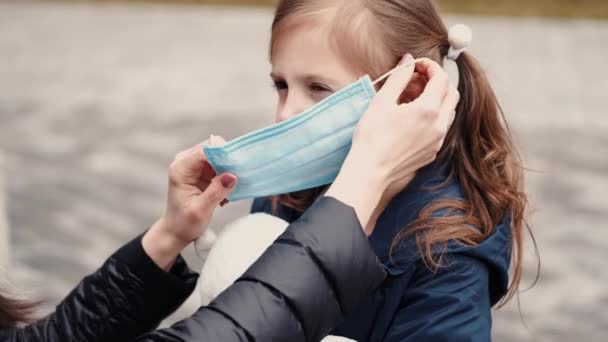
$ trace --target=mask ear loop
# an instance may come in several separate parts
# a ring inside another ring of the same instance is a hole
[[[372,83],[374,86],[383,81],[393,74],[394,73],[404,68],[406,68],[416,64],[418,62],[422,60],[423,59],[415,59],[415,60],[409,63],[400,65],[390,70],[386,73],[378,78],[374,81]]]
[[[459,24],[451,27],[448,34],[448,38],[450,46],[446,59],[456,62],[461,53],[468,49],[472,40],[472,30],[467,26],[463,24]],[[371,83],[375,86],[397,71],[415,64],[422,59],[417,59],[412,62],[398,66],[389,71]]]

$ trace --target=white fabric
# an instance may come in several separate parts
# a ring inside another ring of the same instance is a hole
[[[462,24],[458,24],[453,26],[449,29],[448,38],[450,45],[450,47],[447,55],[447,59],[454,61],[456,61],[462,52],[463,52],[469,48],[472,41],[472,30],[466,25]]]
[[[209,237],[214,234],[211,230],[207,230],[204,235],[196,242],[195,247],[197,252],[202,259],[206,256],[199,278],[199,286],[202,305],[207,305],[217,296],[241,276],[246,270],[276,239],[287,227],[288,223],[278,218],[265,214],[252,214],[235,221],[224,228],[216,239]]]
[[[450,48],[447,55],[447,59],[452,61],[456,61],[460,55],[460,54],[466,50],[466,48],[459,49],[455,49],[452,47],[450,47]]]

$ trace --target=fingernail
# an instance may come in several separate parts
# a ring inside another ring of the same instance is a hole
[[[232,175],[233,174],[226,173],[221,176],[220,181],[223,187],[226,188],[232,188],[236,184],[237,180],[236,176]]]
[[[414,61],[414,59],[412,55],[408,53],[402,58],[401,63],[403,65],[408,65],[413,63]]]

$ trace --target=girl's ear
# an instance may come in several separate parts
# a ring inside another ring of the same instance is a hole
[[[423,92],[428,82],[428,80],[425,75],[421,74],[415,71],[404,92],[402,94],[399,100],[399,104],[408,103],[413,101],[417,99]]]
[[[399,99],[398,103],[400,104],[412,102],[420,96],[424,90],[429,80],[423,75],[415,71],[412,77],[405,90]],[[383,80],[375,84],[375,87],[377,92],[381,90],[386,80]]]

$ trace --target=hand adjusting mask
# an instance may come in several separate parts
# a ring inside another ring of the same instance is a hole
[[[401,65],[381,77],[373,83],[368,75],[333,94],[306,111],[287,120],[242,136],[218,147],[204,146],[204,152],[209,162],[217,173],[230,172],[238,177],[238,185],[228,198],[231,202],[242,199],[275,195],[298,191],[328,184],[335,180],[350,149],[354,130],[359,120],[367,110],[376,92],[374,86],[398,69],[412,65],[415,61],[407,65]]]

